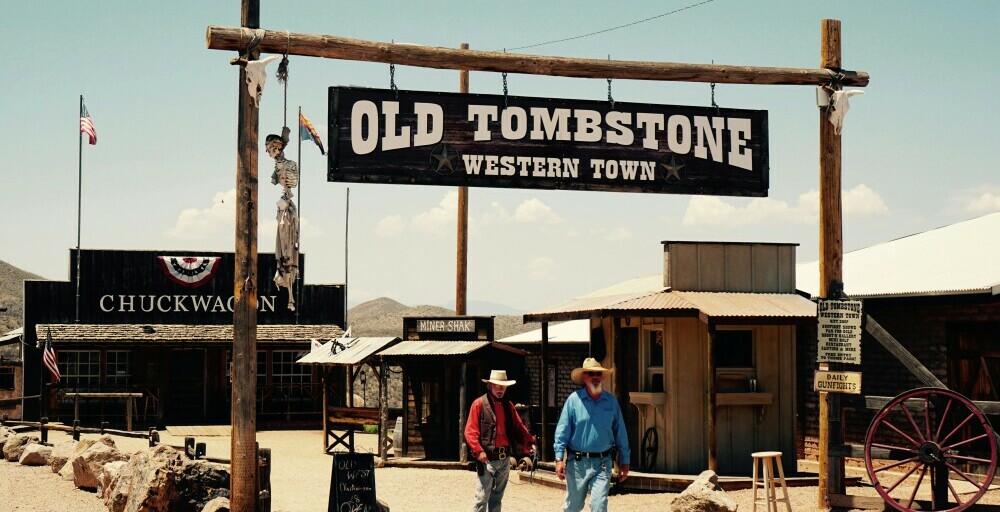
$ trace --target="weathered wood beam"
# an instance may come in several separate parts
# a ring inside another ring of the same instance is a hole
[[[588,78],[774,85],[826,85],[838,77],[837,72],[829,69],[815,69],[629,61],[559,57],[471,50],[362,40],[330,35],[317,35],[265,29],[265,35],[257,49],[264,53],[296,55],[443,69],[498,72]],[[245,51],[250,39],[249,34],[238,27],[208,26],[206,36],[207,48],[216,50]],[[840,85],[864,87],[869,84],[869,75],[865,71],[841,71]]]
[[[947,386],[942,382],[901,344],[876,321],[870,315],[866,315],[864,321],[865,329],[888,351],[894,356],[925,386],[947,389]]]

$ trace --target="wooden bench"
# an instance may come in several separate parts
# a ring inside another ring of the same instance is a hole
[[[336,446],[343,446],[350,452],[354,452],[354,433],[359,430],[363,431],[364,427],[369,425],[378,426],[380,422],[380,412],[378,408],[362,407],[327,407],[326,417],[325,436],[326,453],[334,453]],[[337,434],[341,430],[344,434]],[[333,441],[329,442],[331,436]]]

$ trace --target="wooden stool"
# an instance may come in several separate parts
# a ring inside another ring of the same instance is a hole
[[[787,486],[781,461],[782,452],[769,451],[767,452],[756,452],[752,454],[753,460],[753,493],[754,507],[752,511],[756,512],[758,503],[758,460],[762,466],[763,474],[761,485],[765,493],[765,499],[761,500],[766,506],[767,512],[778,512],[778,502],[784,502],[788,512],[792,512],[787,492]],[[777,498],[776,494],[774,476],[771,461],[773,460],[777,468],[780,485],[782,489],[783,498]]]

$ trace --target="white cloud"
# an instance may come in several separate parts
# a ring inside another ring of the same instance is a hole
[[[693,196],[690,200],[682,220],[682,224],[691,227],[702,226],[723,227],[735,227],[773,222],[800,223],[817,222],[819,206],[819,194],[817,190],[809,190],[799,195],[795,204],[772,198],[753,198],[742,207],[715,196]],[[842,192],[843,214],[860,217],[882,215],[888,213],[888,209],[880,195],[864,184],[860,184],[853,188]],[[744,200],[732,200],[737,203]]]
[[[959,191],[953,195],[953,202],[956,203],[961,210],[967,213],[978,215],[1000,211],[1000,187],[996,186],[987,185]]]
[[[227,234],[232,236],[235,223],[235,207],[236,191],[234,187],[228,191],[216,193],[210,206],[203,208],[188,208],[181,211],[173,228],[169,229],[166,234],[168,237],[181,240],[199,240],[215,238]]]
[[[541,222],[549,224],[556,224],[566,222],[562,218],[555,214],[550,207],[537,198],[531,198],[521,203],[516,209],[514,215],[514,221],[518,223],[530,223]]]
[[[455,232],[454,226],[457,220],[457,204],[458,194],[455,189],[446,193],[438,205],[425,212],[418,214],[412,219],[411,223],[414,228],[427,233],[443,236]]]
[[[855,187],[844,192],[842,197],[844,214],[854,216],[875,216],[887,213],[888,209],[880,195],[864,184],[860,184]]]
[[[406,224],[401,215],[388,215],[380,220],[377,224],[375,230],[377,234],[388,237],[392,237],[401,234],[406,226]]]
[[[528,264],[528,271],[529,275],[532,279],[539,280],[551,281],[555,279],[553,272],[556,266],[555,262],[552,258],[544,257],[537,257]]]

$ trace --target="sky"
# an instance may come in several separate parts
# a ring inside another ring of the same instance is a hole
[[[0,153],[12,157],[0,172],[5,207],[0,229],[0,260],[50,279],[68,279],[69,249],[76,246],[79,95],[83,95],[98,134],[98,143],[82,149],[82,248],[151,249],[170,252],[233,251],[238,71],[228,63],[235,53],[205,49],[205,30],[209,25],[239,26],[239,1],[14,2],[0,20],[0,38],[6,47],[0,91]],[[852,98],[843,133],[844,247],[848,251],[1000,210],[1000,185],[994,160],[1000,129],[992,103],[1000,76],[995,20],[1000,19],[1000,2],[716,0],[678,13],[590,37],[523,50],[533,54],[624,60],[810,68],[819,67],[821,19],[842,20],[843,67],[872,75],[864,95]],[[662,240],[797,242],[799,262],[818,258],[818,117],[813,86],[717,85],[714,95],[719,106],[769,111],[770,190],[767,198],[474,188],[469,191],[469,300],[497,303],[521,311],[539,309],[627,279],[662,271]],[[302,146],[300,209],[307,284],[345,282],[345,195],[350,186],[348,294],[352,304],[386,295],[409,305],[454,303],[457,191],[450,187],[328,183],[325,160],[314,146]],[[608,2],[575,1],[435,2],[260,1],[262,28],[434,46],[502,50],[603,30],[699,3],[695,0]],[[327,88],[338,85],[388,88],[388,65],[290,56],[287,110],[291,127],[299,105],[327,143]],[[260,112],[259,251],[273,251],[275,222],[272,208],[281,191],[269,181],[273,161],[263,152],[263,137],[284,125],[282,91],[270,66]],[[617,102],[709,106],[709,84],[614,80],[611,90]],[[599,100],[607,98],[607,81],[509,74],[510,95]],[[395,83],[401,90],[458,91],[458,72],[396,66]],[[470,93],[502,94],[500,74],[472,72]]]

